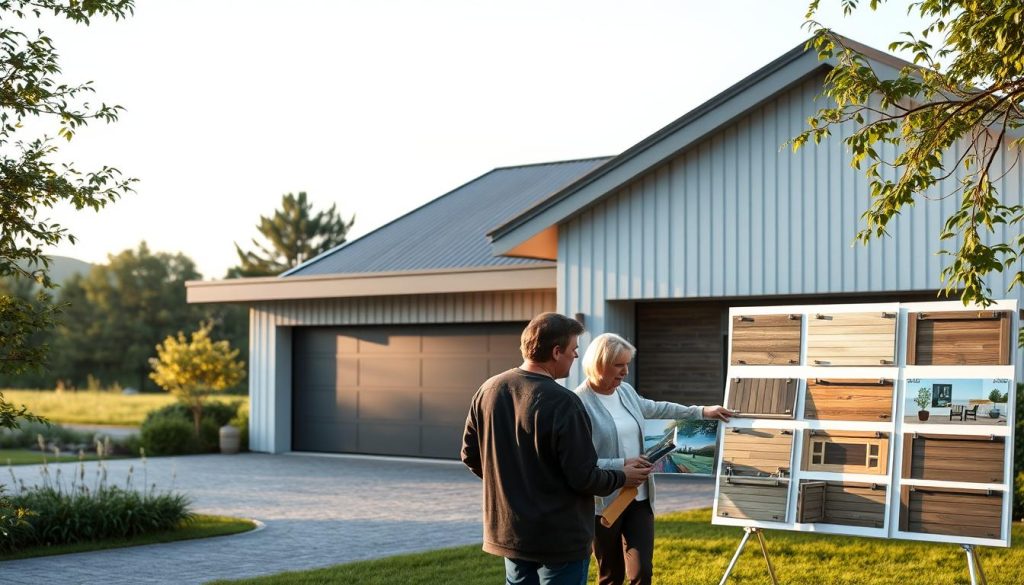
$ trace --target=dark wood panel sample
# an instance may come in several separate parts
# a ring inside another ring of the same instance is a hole
[[[809,317],[807,337],[807,364],[822,366],[888,366],[895,365],[895,355],[897,312],[858,312],[856,313],[818,313]]]
[[[827,379],[817,378],[807,380],[806,400],[804,416],[807,419],[832,420],[849,420],[883,422],[892,420],[892,397],[895,383],[891,380],[867,379]]]
[[[802,481],[799,487],[797,521],[803,523],[824,523],[875,528],[883,528],[885,524],[885,506],[887,490],[884,485],[852,482],[814,481]]]
[[[731,361],[732,365],[799,365],[800,355],[802,315],[749,315],[735,316],[732,321],[732,332]]]
[[[788,493],[789,481],[785,479],[744,478],[722,477],[720,480],[717,513],[719,517],[785,522],[788,505]]]
[[[908,314],[907,331],[907,365],[1009,365],[1011,348],[1011,315],[1009,311],[949,311],[945,312],[912,312]]]
[[[901,491],[900,522],[900,531],[957,536],[1001,539],[1003,492],[994,491],[908,486],[904,486]]]
[[[791,430],[741,428],[731,427],[724,432],[723,461],[723,470],[725,475],[742,476],[786,476],[790,471],[793,441],[793,434]]]
[[[797,393],[797,379],[771,379],[735,378],[730,381],[728,408],[736,412],[738,416],[756,418],[792,419],[795,415],[795,405]]]
[[[902,477],[916,479],[939,480],[986,483],[1004,483],[1004,466],[1006,454],[1005,437],[991,436],[946,435],[930,434],[904,434]]]

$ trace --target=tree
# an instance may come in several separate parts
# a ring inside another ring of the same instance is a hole
[[[183,332],[178,332],[177,336],[168,336],[162,343],[156,346],[157,357],[149,359],[153,372],[149,375],[156,384],[173,395],[191,410],[197,437],[199,433],[204,402],[210,394],[235,386],[245,377],[245,363],[236,359],[240,351],[232,348],[227,341],[213,341],[210,336],[212,325],[206,322],[187,339]]]
[[[824,94],[836,104],[822,109],[809,119],[810,128],[793,140],[794,150],[827,137],[831,128],[852,121],[857,129],[845,141],[852,153],[851,166],[864,170],[870,184],[871,206],[862,216],[866,224],[856,236],[863,244],[886,234],[889,222],[904,208],[925,197],[959,195],[960,207],[946,219],[939,240],[957,245],[955,251],[943,250],[952,259],[940,274],[946,294],[957,292],[964,303],[991,304],[992,291],[985,284],[986,275],[1011,269],[1024,252],[1024,235],[1004,243],[991,236],[998,225],[1014,225],[1024,219],[1024,206],[1005,204],[997,190],[997,182],[1018,160],[1024,140],[1019,131],[1024,123],[1024,3],[1007,0],[925,0],[910,4],[909,10],[917,12],[925,24],[919,35],[908,33],[888,46],[890,51],[908,51],[914,64],[902,68],[894,78],[875,71],[867,57],[844,43],[844,39],[813,20],[820,0],[810,2],[806,24],[815,34],[807,46],[816,50],[822,59],[836,59],[837,65],[827,74]],[[993,164],[1008,147],[1015,147],[1018,159],[1002,168]],[[860,0],[840,0],[846,15],[857,9]],[[955,189],[948,193],[934,193],[953,183],[945,181],[960,172]],[[1024,283],[1024,273],[1018,268],[1009,288]],[[870,0],[872,11],[886,0]],[[958,146],[961,156],[950,157]]]
[[[329,209],[313,214],[306,192],[299,192],[297,197],[290,193],[283,195],[281,206],[272,216],[261,216],[257,229],[268,243],[264,244],[252,239],[255,251],[244,251],[235,243],[240,265],[229,270],[228,277],[250,276],[269,276],[278,274],[345,242],[347,234],[354,223],[354,216],[345,223],[333,204]]]

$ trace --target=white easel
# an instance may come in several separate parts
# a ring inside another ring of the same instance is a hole
[[[739,557],[752,534],[756,535],[770,575],[773,585],[778,585],[778,583],[773,566],[769,557],[762,529],[748,526],[744,528],[744,535],[723,576],[719,585],[726,585],[728,579]],[[972,585],[974,585],[973,578],[972,572]]]

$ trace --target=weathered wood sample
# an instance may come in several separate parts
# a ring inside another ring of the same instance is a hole
[[[809,430],[804,434],[805,440],[802,469],[809,471],[870,474],[885,475],[888,469],[887,465],[889,446],[889,437],[887,433],[875,432]]]
[[[724,434],[724,444],[722,457],[724,474],[734,476],[752,476],[759,477],[788,475],[790,471],[793,441],[793,432],[789,430],[744,428],[730,427]]]
[[[802,315],[748,315],[733,317],[731,357],[731,365],[796,365],[800,363],[800,356]]]
[[[819,366],[895,366],[895,357],[897,312],[859,312],[857,313],[819,313],[809,316],[807,338],[807,364]]]
[[[900,518],[899,525],[901,531],[956,536],[1001,539],[1003,492],[995,491],[909,486],[904,486],[901,491]]]
[[[933,434],[904,434],[902,478],[941,480],[984,483],[1002,483],[1004,479],[1004,463],[1006,455],[1005,437],[994,436],[941,435]]]
[[[794,418],[797,393],[797,379],[769,379],[735,378],[730,381],[728,408],[742,417],[761,418],[790,419]]]
[[[884,422],[892,419],[892,399],[894,388],[894,381],[885,379],[808,379],[804,415],[805,419],[867,421]]]
[[[789,479],[765,478],[723,477],[720,482],[717,506],[717,515],[723,517],[770,521],[785,522],[788,504]]]
[[[1011,349],[1011,315],[1009,311],[951,311],[947,312],[912,312],[908,314],[907,331],[907,349],[906,364],[911,365],[1009,365]]]
[[[885,524],[886,486],[878,484],[824,481],[801,481],[799,487],[797,514],[797,522],[806,523],[823,523],[876,528],[883,528]]]

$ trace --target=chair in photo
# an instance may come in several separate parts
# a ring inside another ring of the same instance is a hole
[[[950,416],[949,420],[952,421],[955,417],[957,420],[964,421],[965,409],[964,405],[957,405],[955,404],[950,407]],[[975,413],[977,408],[975,407]]]
[[[960,420],[967,420],[972,418],[977,422],[977,416],[979,405],[975,404],[971,409],[967,409],[963,410],[963,416]]]

